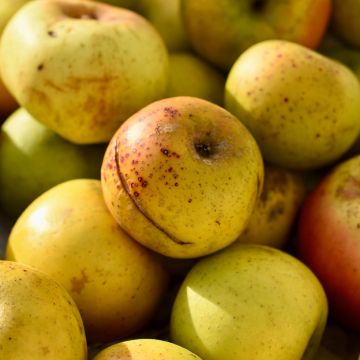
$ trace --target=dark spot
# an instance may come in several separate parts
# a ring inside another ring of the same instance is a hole
[[[268,215],[268,220],[269,222],[272,221],[280,215],[284,213],[285,207],[283,202],[281,201],[279,201],[272,207]]]
[[[39,71],[43,70],[44,66],[44,64],[40,64],[37,66],[37,70]]]
[[[205,143],[196,143],[195,146],[196,152],[201,156],[205,158],[209,158],[213,153],[213,148],[211,144]]]
[[[170,157],[171,157],[170,151],[169,150],[165,148],[161,148],[160,150],[165,156]]]
[[[173,168],[171,167],[169,168],[168,169],[167,171],[169,172],[172,172]]]
[[[55,32],[51,30],[47,32],[48,36],[53,37],[57,37],[57,36],[56,32]]]
[[[134,195],[135,197],[139,197],[139,193],[138,192],[134,192]]]
[[[89,281],[84,269],[81,272],[81,277],[77,278],[78,277],[73,277],[71,280],[71,291],[80,294],[88,281]]]
[[[174,184],[175,187],[178,187],[179,184],[176,182]]]
[[[191,203],[192,201],[191,197],[189,200],[188,198],[188,203]]]
[[[215,223],[219,225],[220,225],[220,221],[218,220],[216,220]]]
[[[165,107],[164,110],[165,116],[175,117],[178,114],[178,110],[175,109],[171,107]]]
[[[266,2],[266,0],[253,0],[251,4],[251,9],[255,12],[260,12],[264,9]]]
[[[286,103],[290,100],[286,97],[283,99],[285,103]]]
[[[141,185],[144,189],[148,184],[148,182],[147,181],[143,181]]]

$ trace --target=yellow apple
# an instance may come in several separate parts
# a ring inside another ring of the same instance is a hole
[[[222,108],[202,99],[190,97],[176,97],[165,99],[152,103],[128,119],[113,136],[106,151],[101,172],[102,186],[106,203],[118,223],[136,240],[155,251],[169,257],[182,258],[190,258],[202,256],[216,251],[235,241],[248,221],[262,187],[263,177],[263,162],[258,146],[251,135],[238,119]]]
[[[83,319],[88,342],[111,341],[120,339],[142,329],[154,314],[167,289],[168,275],[164,269],[160,260],[145,248],[130,238],[117,224],[105,206],[99,180],[77,179],[60,184],[41,195],[21,215],[11,230],[6,250],[6,259],[13,260],[33,266],[48,274],[64,286],[76,303]]]
[[[319,346],[326,323],[328,311],[327,299],[320,283],[313,273],[301,262],[294,257],[280,250],[263,245],[241,244],[233,244],[219,252],[199,260],[189,273],[181,285],[173,306],[170,325],[170,340],[186,348],[206,360],[222,360],[226,359],[237,360],[279,360],[310,359]]]
[[[37,359],[58,360],[87,360],[87,345],[82,320],[75,304],[65,289],[54,280],[38,270],[23,264],[1,260],[0,266],[0,358],[5,360],[33,360]]]
[[[127,359],[136,360],[201,360],[198,356],[182,347],[167,341],[152,339],[135,339],[114,344],[104,349],[95,356],[93,360],[123,360]]]
[[[284,168],[300,170],[316,169],[333,163],[343,155],[354,143],[360,132],[360,86],[358,78],[349,68],[312,50],[292,42],[276,40],[270,40],[256,44],[242,54],[231,69],[226,84],[225,105],[228,110],[240,118],[257,140],[266,161]]]
[[[147,104],[164,96],[166,90],[168,74],[168,54],[164,43],[157,31],[147,20],[132,11],[89,0],[34,0],[22,7],[10,21],[3,34],[0,47],[1,71],[4,82],[19,103],[34,117],[68,140],[77,143],[92,143],[107,142],[122,122],[135,112]]]

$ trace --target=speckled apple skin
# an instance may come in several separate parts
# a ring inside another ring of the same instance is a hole
[[[360,330],[360,290],[359,286],[360,280],[360,156],[356,156],[340,164],[320,182],[307,198],[303,206],[299,222],[297,241],[297,254],[314,272],[323,284],[329,298],[330,312],[346,327]]]
[[[127,120],[118,130],[109,144],[104,159],[101,173],[102,185],[105,201],[116,220],[131,236],[144,245],[164,255],[180,258],[189,258],[202,256],[218,250],[233,242],[242,231],[249,218],[262,187],[263,179],[263,165],[261,153],[254,139],[238,119],[219,106],[198,98],[186,97],[176,97],[161,100],[146,107]],[[206,152],[203,157],[196,149],[196,144]]]
[[[226,84],[225,107],[240,118],[255,137],[267,162],[286,168],[300,170],[315,169],[332,163],[348,150],[357,138],[360,130],[360,84],[354,73],[341,64],[297,44],[285,41],[273,40],[256,44],[241,55],[230,71]]]

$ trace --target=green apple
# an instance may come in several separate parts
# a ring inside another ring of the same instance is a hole
[[[181,0],[137,0],[138,4],[136,10],[150,21],[158,30],[170,51],[183,51],[189,49],[189,45],[183,22],[181,10]]]
[[[100,172],[101,164],[106,147],[102,145],[78,145],[70,143],[37,121],[24,109],[20,108],[11,115],[3,124],[0,131],[0,205],[4,212],[15,218],[39,195],[53,186],[67,180],[77,178],[100,178]]]
[[[307,170],[319,168],[333,163],[343,155],[354,143],[360,132],[360,87],[359,80],[349,68],[312,50],[292,42],[277,40],[269,40],[254,45],[241,55],[232,68],[227,79],[225,93],[225,106],[245,124],[257,140],[266,161],[284,168]]]
[[[360,46],[360,25],[358,20],[360,16],[360,4],[358,0],[333,0],[333,9],[332,13],[331,26],[335,33],[340,37],[347,43],[355,47]]]
[[[18,263],[7,261],[0,261],[0,307],[1,311],[0,324],[0,358],[5,360],[33,360],[37,359],[58,360],[87,360],[87,346],[83,323],[76,305],[64,288],[51,278],[34,268]]]
[[[164,43],[159,34],[147,20],[132,11],[89,0],[34,0],[22,7],[10,21],[3,34],[0,47],[1,67],[4,82],[21,105],[25,108],[37,119],[65,138],[73,142],[85,144],[107,142],[122,122],[145,105],[164,96],[166,90],[168,75],[168,54]]]
[[[6,250],[6,259],[19,262],[36,267],[56,280],[67,290],[77,304],[85,326],[88,342],[108,342],[131,335],[145,326],[154,314],[167,289],[168,275],[159,259],[151,252],[129,237],[117,224],[106,207],[102,196],[100,180],[74,179],[55,186],[36,199],[20,216],[11,230]]]
[[[101,172],[102,185],[106,203],[118,223],[136,240],[155,251],[167,256],[177,258],[194,258],[214,252],[236,240],[246,224],[251,214],[261,190],[263,181],[263,164],[260,151],[252,136],[239,120],[224,109],[210,102],[195,97],[175,97],[165,99],[152,103],[128,119],[113,136],[106,151]]]
[[[242,52],[252,45],[261,41],[269,39],[282,39],[297,42],[309,47],[316,48],[327,28],[331,9],[331,0],[297,0],[293,1],[263,0],[182,0],[183,17],[189,40],[194,49],[203,57],[224,69],[228,70]]]
[[[140,360],[201,360],[198,356],[184,348],[167,341],[155,339],[135,339],[113,344],[105,348],[95,356],[93,360],[119,360],[123,359]]]
[[[310,270],[301,262],[294,257],[278,249],[261,245],[233,244],[225,249],[198,261],[188,274],[181,286],[173,306],[170,325],[170,339],[175,343],[186,348],[207,360],[221,360],[225,359],[238,360],[276,360],[311,359],[318,347],[326,324],[328,309],[327,300],[321,284]]]
[[[207,63],[199,57],[189,52],[175,52],[170,54],[169,58],[170,62],[169,80],[166,97],[185,96],[189,96],[198,97],[223,106],[224,99],[225,83],[225,78],[218,70]]]
[[[265,165],[265,171],[264,184],[261,195],[257,202],[248,224],[236,242],[245,243],[251,243],[260,244],[282,248],[288,243],[300,208],[305,196],[305,184],[302,177],[297,173],[284,169],[268,165]]]

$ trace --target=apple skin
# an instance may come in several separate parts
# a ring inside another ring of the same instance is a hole
[[[101,172],[102,186],[106,203],[118,223],[136,240],[155,251],[167,256],[177,258],[194,258],[214,252],[228,245],[236,239],[246,224],[261,190],[263,181],[263,162],[258,146],[251,135],[238,119],[222,108],[202,99],[190,97],[175,97],[157,101],[144,108],[126,121],[114,135],[108,146],[105,154]]]
[[[134,339],[114,344],[105,348],[92,359],[95,360],[105,360],[128,359],[130,354],[132,360],[202,360],[198,356],[184,348],[167,341],[155,339]]]
[[[360,128],[360,86],[358,78],[349,68],[312,50],[292,42],[276,40],[270,40],[256,44],[241,55],[232,68],[227,79],[225,93],[225,107],[235,115],[239,117],[252,133],[261,148],[264,159],[269,163],[285,168],[296,170],[310,170],[332,164],[337,160],[352,146],[359,134]]]
[[[39,121],[70,141],[83,144],[108,142],[111,137],[122,121],[147,104],[164,96],[166,90],[168,74],[168,54],[164,43],[157,31],[147,20],[134,12],[102,3],[84,0],[36,0],[24,5],[9,22],[2,36],[0,49],[1,59],[1,71],[4,83],[22,106]]]
[[[37,121],[23,108],[19,108],[3,123],[0,132],[0,205],[4,212],[15,220],[35,198],[48,189],[64,181],[76,178],[91,178],[100,179],[100,169],[106,146],[102,144],[96,145],[76,145],[65,140],[54,132]]]
[[[297,173],[284,169],[268,165],[265,165],[265,171],[264,184],[261,195],[258,200],[248,223],[246,227],[237,240],[240,243],[250,243],[259,244],[282,248],[289,242],[291,233],[295,224],[300,207],[304,199],[306,191],[305,184],[301,175]]]
[[[253,44],[270,39],[282,39],[297,42],[311,48],[316,48],[320,42],[326,30],[331,11],[331,0],[262,1],[246,0],[242,1],[234,0],[182,0],[182,8],[185,27],[187,31],[189,40],[192,46],[201,56],[225,70],[229,70],[240,54]]]
[[[225,82],[225,77],[215,68],[194,54],[187,52],[174,52],[169,54],[169,61],[170,65],[168,86],[166,97],[185,96],[191,96],[201,98],[222,106],[224,102]]]
[[[133,334],[143,328],[154,314],[168,289],[168,275],[159,259],[144,247],[129,237],[117,224],[107,209],[102,196],[100,180],[76,179],[57,185],[40,196],[23,212],[14,225],[10,233],[5,255],[7,260],[17,261],[37,268],[52,277],[64,287],[75,301],[82,317],[89,343],[114,341]]]
[[[320,182],[306,198],[300,215],[297,238],[297,253],[300,259],[306,263],[314,272],[322,283],[328,295],[331,313],[345,326],[358,330],[360,329],[360,289],[358,285],[360,281],[360,224],[359,220],[360,212],[360,156],[356,156],[339,164],[326,176]]]
[[[327,319],[327,300],[321,284],[312,272],[296,258],[280,250],[263,245],[243,244],[235,243],[224,249],[203,259],[199,259],[197,263],[190,271],[179,289],[172,310],[170,325],[170,341],[186,348],[207,360],[248,360],[259,359],[276,360],[311,359],[320,343]]]

